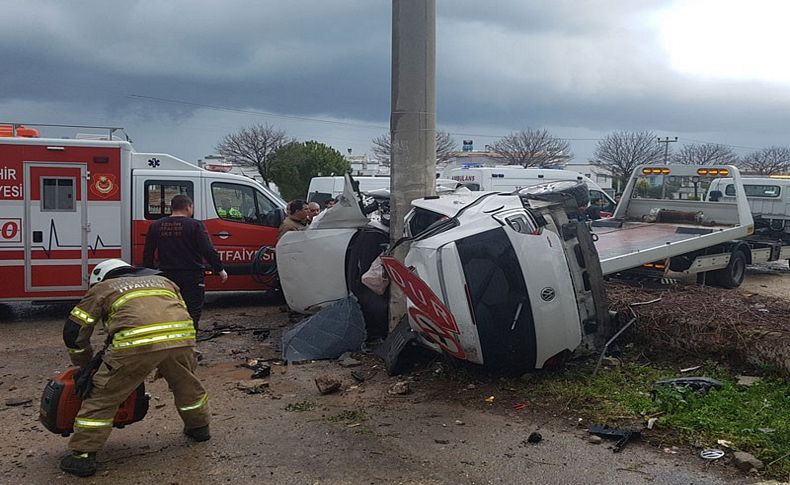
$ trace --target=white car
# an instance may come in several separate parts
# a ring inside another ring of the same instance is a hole
[[[594,334],[601,319],[609,315],[603,301],[602,278],[593,243],[586,226],[568,219],[564,208],[557,204],[529,199],[529,195],[505,194],[494,192],[469,192],[415,200],[406,219],[406,234],[411,243],[403,266],[391,258],[385,263],[391,280],[403,289],[408,297],[409,323],[423,345],[463,360],[512,371],[523,371],[557,365]],[[386,246],[388,237],[384,227],[368,221],[353,194],[348,189],[335,207],[325,212],[305,231],[286,233],[277,246],[278,268],[287,303],[296,311],[311,311],[353,293],[359,298],[370,334],[387,330],[387,295],[378,296],[360,283],[360,277]]]

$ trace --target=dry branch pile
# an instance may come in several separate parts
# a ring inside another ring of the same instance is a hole
[[[661,301],[652,304],[633,308],[638,316],[635,335],[638,341],[649,343],[651,347],[711,356],[738,363],[746,362],[756,365],[767,365],[790,371],[790,305],[789,301],[752,294],[746,292],[694,285],[649,289],[610,281],[606,286],[611,309],[619,311],[627,310],[628,305],[661,297]]]

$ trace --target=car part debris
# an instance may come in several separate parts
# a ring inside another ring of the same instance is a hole
[[[365,382],[366,378],[362,373],[354,371],[355,372],[350,372],[352,377],[356,382],[360,383]]]
[[[718,390],[722,388],[723,384],[718,380],[706,377],[684,377],[682,378],[678,378],[662,380],[655,383],[656,386],[666,386],[678,389],[687,388],[706,394],[712,389]],[[655,399],[655,389],[652,393]]]
[[[260,340],[264,340],[268,338],[271,330],[269,328],[257,327],[246,327],[234,324],[228,325],[216,325],[210,329],[202,329],[198,330],[198,335],[196,339],[199,342],[211,340],[221,336],[234,333],[238,335],[245,333],[250,333]]]
[[[529,443],[536,444],[542,441],[542,439],[543,439],[541,434],[537,432],[531,432],[527,439],[528,444]]]
[[[640,431],[623,429],[611,428],[608,425],[594,424],[588,428],[588,432],[605,438],[616,438],[618,439],[612,451],[616,453],[622,451],[629,441],[634,437],[640,437]]]
[[[633,317],[609,339],[604,346],[592,375],[595,376],[599,370],[602,363],[611,344],[626,330],[637,320],[637,315],[633,308],[633,307],[647,305],[658,302],[662,298],[657,298],[649,301],[633,303],[628,306],[630,312]]]
[[[324,308],[301,322],[284,334],[282,340],[283,356],[285,361],[292,362],[309,360],[332,359],[337,358],[345,352],[358,350],[367,337],[363,315],[356,298],[350,296]]]
[[[706,460],[716,460],[721,458],[725,455],[724,451],[717,449],[703,449],[700,453],[700,457]]]
[[[404,316],[395,328],[379,346],[375,349],[373,353],[384,361],[385,367],[389,375],[397,375],[401,371],[403,363],[401,357],[403,351],[409,343],[417,340],[417,334],[411,328],[407,318]]]
[[[260,359],[248,359],[246,363],[240,364],[240,367],[246,368],[254,371],[250,379],[261,379],[267,377],[271,374],[271,366],[267,363]]]

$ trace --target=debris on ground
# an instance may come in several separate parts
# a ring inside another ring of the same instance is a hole
[[[495,402],[495,396],[489,396],[484,399],[485,402],[490,404]]]
[[[512,405],[512,408],[516,411],[521,411],[527,408],[528,406],[528,402],[517,402]]]
[[[696,365],[698,366],[694,366],[686,368],[680,369],[680,372],[683,373],[691,372],[697,370],[701,369],[704,366],[700,365]]]
[[[640,432],[636,430],[610,428],[608,425],[594,424],[588,428],[588,432],[604,438],[616,438],[618,439],[612,451],[616,453],[622,451],[631,438],[640,436]]]
[[[10,398],[5,401],[5,405],[11,407],[16,406],[20,406],[30,404],[32,403],[32,399],[22,398]]]
[[[711,389],[720,390],[723,386],[722,382],[715,379],[704,377],[684,377],[664,380],[655,382],[656,386],[663,386],[672,387],[677,389],[688,388],[706,395]]]
[[[465,425],[465,422],[461,420],[456,419],[454,423],[456,425],[461,426]]]
[[[326,375],[322,375],[315,379],[315,383],[321,395],[326,395],[331,394],[340,390],[342,385],[340,380],[334,377]]]
[[[353,357],[351,352],[344,352],[338,359],[338,364],[342,367],[350,368],[351,367],[356,367],[362,365],[362,362],[358,360]]]
[[[756,376],[738,375],[740,376],[736,376],[737,380],[737,385],[748,387],[753,385],[761,381],[763,378]]]
[[[721,450],[717,449],[704,449],[700,451],[700,457],[706,460],[717,460],[725,456],[725,452]]]
[[[438,444],[442,444],[445,445],[450,443],[450,441],[445,439],[435,439],[434,442]]]
[[[351,376],[356,382],[360,383],[365,382],[366,378],[361,372],[353,371],[352,373],[351,371]]]
[[[238,335],[247,334],[251,334],[260,340],[264,340],[268,338],[271,330],[269,328],[261,327],[247,327],[235,324],[220,325],[215,323],[210,329],[200,329],[196,338],[197,342],[207,341],[225,335],[233,333]]]
[[[350,296],[322,309],[317,313],[303,320],[284,334],[282,338],[283,359],[290,362],[339,358],[343,353],[358,350],[366,340],[367,336],[363,315],[356,297]]]
[[[620,367],[622,364],[621,360],[615,357],[610,356],[606,356],[602,358],[602,363],[604,366],[611,367]]]
[[[590,435],[592,436],[589,436],[587,441],[592,444],[601,444],[603,440],[600,436],[594,435]]]
[[[403,395],[410,394],[411,392],[410,386],[408,381],[398,381],[389,388],[388,394],[395,395]]]
[[[269,387],[269,382],[265,381],[255,380],[241,380],[236,383],[236,388],[245,392],[248,394],[261,394],[266,392]]]
[[[762,461],[750,454],[745,452],[735,452],[733,456],[733,463],[736,467],[745,472],[749,472],[753,469],[760,471],[760,470],[764,469],[765,466]]]
[[[532,444],[536,444],[542,441],[542,439],[543,439],[541,434],[537,432],[531,432],[527,439],[527,442]]]
[[[722,439],[718,439],[720,440],[717,440],[717,444],[726,448],[732,448],[733,444],[731,441]]]
[[[657,417],[652,417],[647,420],[646,427],[648,430],[652,430],[656,423],[658,419]]]
[[[244,363],[239,366],[245,368],[252,370],[253,372],[251,379],[261,379],[267,377],[271,374],[271,368],[270,364],[266,362],[262,359],[249,359]]]

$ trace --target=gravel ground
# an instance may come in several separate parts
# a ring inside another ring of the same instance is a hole
[[[152,407],[143,421],[113,433],[104,451],[99,454],[100,468],[96,477],[81,480],[63,475],[56,466],[64,452],[67,440],[46,431],[37,421],[39,395],[47,380],[67,366],[67,356],[61,343],[61,324],[70,307],[64,305],[40,307],[26,305],[0,306],[1,358],[0,368],[0,433],[7,437],[0,442],[0,484],[63,482],[68,483],[339,483],[552,483],[575,484],[620,483],[682,484],[695,483],[747,483],[751,481],[724,464],[702,462],[692,449],[681,449],[678,455],[668,455],[639,443],[630,444],[624,452],[615,455],[607,444],[588,444],[587,434],[574,420],[531,410],[515,411],[494,384],[471,390],[434,373],[432,368],[401,378],[408,380],[412,393],[401,396],[386,392],[398,379],[387,376],[374,358],[360,354],[361,366],[349,369],[330,361],[288,366],[275,365],[264,394],[248,394],[236,388],[239,381],[250,378],[251,371],[238,366],[248,358],[275,358],[280,354],[277,343],[290,318],[278,305],[260,303],[255,294],[210,296],[202,327],[235,325],[270,329],[270,336],[262,340],[250,331],[224,334],[198,345],[204,356],[198,371],[209,392],[213,417],[211,442],[196,444],[186,440],[164,381],[147,382]],[[319,396],[313,380],[326,373],[343,381],[343,391],[329,396]],[[538,429],[544,440],[535,445],[524,442],[529,434]],[[31,399],[30,405],[7,406],[4,401],[11,398]],[[494,404],[486,403],[482,397],[498,393]],[[361,384],[351,377],[352,370],[366,378]]]

